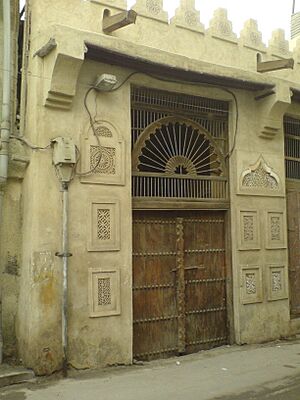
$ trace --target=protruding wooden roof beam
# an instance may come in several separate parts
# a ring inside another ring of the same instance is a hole
[[[262,62],[258,62],[257,65],[257,72],[263,73],[268,72],[284,69],[293,69],[294,65],[294,59],[292,58],[288,58],[290,59],[277,60]]]
[[[112,16],[104,14],[103,18],[102,27],[104,33],[111,33],[121,28],[131,24],[134,24],[136,20],[137,14],[134,10],[130,10],[128,11],[124,11]]]

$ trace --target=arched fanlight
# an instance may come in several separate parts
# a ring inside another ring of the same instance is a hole
[[[165,117],[148,126],[139,138],[133,151],[133,170],[137,172],[141,172],[157,174],[174,175],[205,176],[223,176],[225,168],[223,157],[211,135],[195,122],[188,119],[180,119],[172,117]]]

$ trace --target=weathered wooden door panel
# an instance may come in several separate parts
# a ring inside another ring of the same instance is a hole
[[[287,191],[287,208],[288,230],[288,238],[289,260],[289,271],[290,293],[290,308],[292,317],[300,317],[300,190]]]
[[[186,353],[191,353],[206,348],[210,348],[227,342],[226,286],[225,253],[225,246],[224,217],[222,213],[214,212],[200,213],[185,218],[184,222],[185,244],[185,281],[186,285],[185,289],[186,299],[185,305],[186,309]]]
[[[166,213],[162,214],[154,212],[150,213],[135,213],[134,219],[133,256],[133,300],[134,334],[133,348],[135,357],[144,359],[159,358],[176,353],[177,345],[177,317],[175,275],[173,271],[176,266],[176,238],[175,221]]]
[[[160,358],[174,354],[189,353],[227,343],[226,284],[224,230],[224,216],[222,212],[136,212],[134,216],[133,259],[133,299],[134,333],[133,349],[135,358],[143,359]]]

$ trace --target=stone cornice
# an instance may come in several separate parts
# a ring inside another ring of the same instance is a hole
[[[68,111],[72,106],[72,102],[75,95],[79,74],[85,58],[96,60],[103,63],[110,62],[113,57],[114,63],[124,67],[140,71],[140,64],[148,67],[140,72],[149,73],[154,70],[158,76],[162,66],[172,72],[171,79],[178,79],[210,85],[221,86],[249,90],[261,90],[274,87],[278,81],[282,81],[281,88],[286,82],[287,88],[298,86],[294,81],[276,78],[276,73],[260,74],[256,72],[229,66],[220,65],[181,55],[135,43],[116,37],[76,29],[63,25],[52,25],[49,30],[41,35],[45,42],[51,37],[55,38],[58,46],[44,60],[45,70],[50,78],[45,98],[45,106]],[[39,40],[36,46],[36,50],[42,45],[43,41]],[[184,72],[181,78],[176,72]],[[292,78],[294,70],[288,76]],[[263,101],[269,103],[269,99]]]

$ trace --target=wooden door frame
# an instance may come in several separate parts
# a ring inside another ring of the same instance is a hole
[[[291,294],[291,290],[290,263],[290,257],[289,236],[289,229],[288,216],[287,218],[287,238],[288,242],[287,246],[288,256],[288,278],[289,298],[289,309],[290,319],[292,320],[296,320],[300,318],[299,315],[293,315],[292,312]],[[288,214],[288,209],[287,204],[288,198],[287,193],[290,192],[295,192],[300,194],[300,181],[296,180],[292,180],[286,179],[286,203],[287,213],[285,214]]]
[[[169,207],[170,204],[164,203],[164,207],[159,207],[157,207],[158,203],[162,206],[163,202],[161,198],[160,201],[144,200],[136,202],[132,201],[132,215],[134,211],[175,211],[210,211],[208,210],[217,211],[224,211],[224,220],[225,236],[224,240],[225,244],[225,259],[226,281],[226,299],[227,315],[226,313],[227,320],[228,342],[231,345],[235,343],[234,316],[233,293],[233,282],[232,259],[231,234],[231,211],[229,207],[225,207],[219,204],[214,207],[208,207],[209,203],[195,202],[187,202],[177,201],[177,207]],[[172,205],[176,205],[174,201],[171,201]],[[132,338],[132,344],[133,342],[133,336]],[[133,296],[132,301],[133,303]]]

